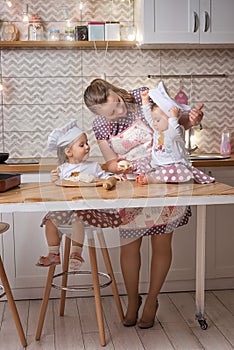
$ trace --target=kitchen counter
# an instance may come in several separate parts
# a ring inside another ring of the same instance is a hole
[[[29,162],[31,160],[37,160],[39,164],[5,164],[7,163],[0,164],[0,172],[11,173],[11,172],[28,173],[34,173],[49,172],[57,167],[57,159],[55,158],[34,158],[36,159],[30,158],[24,158],[20,159],[17,159],[17,160]],[[90,157],[89,160],[94,161],[94,160],[99,162],[100,164],[104,163],[104,161],[102,157],[95,157],[97,158]],[[11,159],[16,160],[16,157]]]
[[[50,172],[51,170],[56,168],[57,164],[57,159],[55,158],[35,158],[40,162],[37,164],[8,164],[0,164],[0,172],[12,172],[27,173],[31,173]],[[215,167],[234,166],[234,154],[232,154],[230,158],[226,159],[212,160],[193,160],[192,162],[193,166],[198,167]],[[105,163],[102,157],[98,157],[94,158],[90,157],[89,160],[93,160],[97,161],[101,164]],[[28,158],[23,158],[20,160],[24,161],[24,160],[28,161],[30,159]]]

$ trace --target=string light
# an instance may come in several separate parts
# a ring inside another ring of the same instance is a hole
[[[29,21],[28,8],[28,4],[23,4],[23,16],[22,21],[24,22],[28,22]]]
[[[3,85],[4,84],[0,83],[0,91],[4,90],[3,89]]]
[[[84,10],[83,9],[83,1],[81,0],[79,6],[80,11]]]
[[[5,0],[5,1],[8,6],[8,7],[12,7],[12,2],[9,0]]]
[[[63,9],[63,17],[67,24],[67,27],[70,27],[70,19],[68,17],[67,9],[65,6]]]

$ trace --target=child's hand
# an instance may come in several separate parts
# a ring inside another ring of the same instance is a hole
[[[175,106],[173,107],[169,110],[170,114],[170,117],[178,118],[179,116],[179,111],[180,111],[178,107]]]
[[[60,172],[58,168],[54,169],[50,172],[50,178],[51,182],[54,182],[58,180],[59,178],[59,172]]]
[[[141,92],[142,105],[144,105],[148,104],[150,100],[149,101],[149,96],[148,91],[149,91],[148,89]]]

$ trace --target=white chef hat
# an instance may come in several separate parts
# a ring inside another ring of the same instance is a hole
[[[48,141],[47,146],[48,150],[52,151],[53,150],[57,150],[58,147],[62,147],[68,145],[75,140],[81,135],[84,133],[80,128],[78,128],[76,119],[71,119],[68,123],[63,126],[64,127],[54,129],[50,134],[48,137]]]
[[[183,104],[179,104],[176,100],[172,99],[168,94],[165,86],[163,82],[159,82],[158,86],[156,88],[152,89],[149,90],[149,95],[153,102],[157,104],[160,109],[169,117],[170,116],[170,112],[169,111],[172,107],[176,107],[180,109],[180,114],[191,111],[191,107],[187,105]]]

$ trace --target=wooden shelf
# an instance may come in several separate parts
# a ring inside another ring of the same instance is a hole
[[[136,47],[136,41],[0,41],[0,48],[57,48],[85,48],[83,49],[98,48],[102,49],[111,48],[120,48],[118,49],[125,48],[131,48]]]

